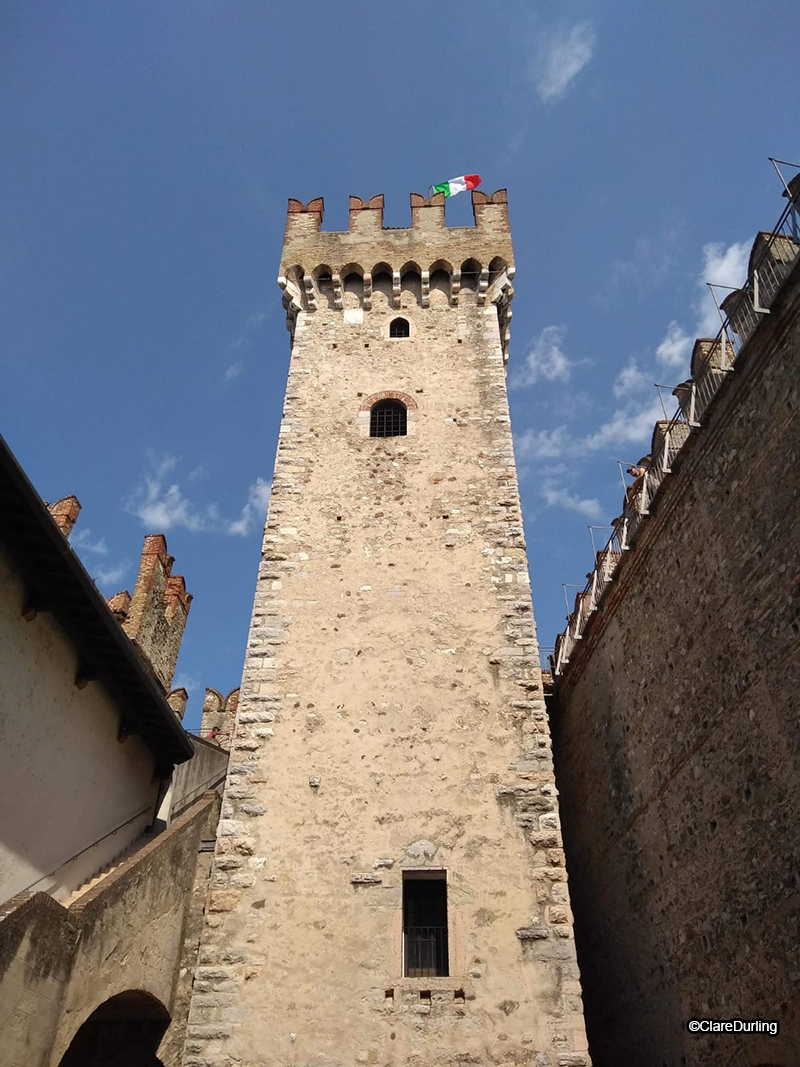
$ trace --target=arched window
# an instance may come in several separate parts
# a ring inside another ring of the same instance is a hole
[[[399,317],[393,320],[390,324],[389,331],[390,338],[406,338],[410,336],[410,327],[407,319]]]
[[[374,404],[370,411],[370,437],[381,437],[402,436],[407,434],[407,411],[405,406],[402,402],[392,399],[385,399]]]

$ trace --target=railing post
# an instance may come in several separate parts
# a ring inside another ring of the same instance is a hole
[[[693,380],[690,387],[689,410],[689,416],[688,421],[690,426],[696,427],[700,424],[695,421],[695,406],[696,386]]]
[[[758,269],[754,267],[753,272],[753,305],[754,311],[758,314],[769,314],[770,312],[768,308],[762,307],[760,302],[759,279]]]
[[[728,370],[732,370],[733,365],[733,361],[730,357],[728,351],[728,342],[726,328],[724,324],[723,324],[720,337],[720,342],[722,346],[721,358],[721,366]]]
[[[590,606],[590,611],[595,609],[596,605],[597,579],[598,578],[596,565],[592,572],[590,600],[589,602]]]
[[[646,468],[643,474],[639,497],[639,506],[637,510],[639,511],[640,515],[649,515],[649,503],[646,499],[648,480],[650,472],[649,468]]]
[[[628,550],[627,537],[627,518],[623,513],[620,541],[620,550],[624,552]]]

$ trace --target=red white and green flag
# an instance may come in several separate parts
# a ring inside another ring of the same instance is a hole
[[[445,197],[451,197],[461,192],[476,189],[481,183],[481,179],[479,175],[475,174],[471,174],[453,178],[448,181],[432,186],[434,193],[443,193]]]

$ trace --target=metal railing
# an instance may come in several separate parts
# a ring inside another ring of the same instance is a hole
[[[555,650],[554,646],[547,646],[539,645],[539,659],[540,669],[543,671],[549,671],[551,668],[551,661]]]
[[[405,977],[439,977],[448,975],[448,939],[446,926],[426,926],[424,927],[405,927],[404,932]]]
[[[553,661],[555,675],[562,675],[577,642],[582,638],[585,626],[613,579],[623,553],[632,548],[637,529],[648,515],[655,496],[692,430],[700,427],[702,418],[727,375],[733,371],[737,358],[764,315],[769,314],[772,302],[800,254],[800,229],[798,225],[798,199],[796,194],[788,203],[772,232],[758,234],[754,243],[747,283],[743,288],[731,292],[719,306],[723,325],[715,339],[709,341],[698,366],[692,368],[692,378],[674,390],[679,406],[672,418],[658,424],[660,428],[649,466],[626,488],[622,514],[613,524],[614,531],[603,549],[596,553],[594,567],[585,586],[576,596],[574,609],[568,617],[566,630],[557,637]]]

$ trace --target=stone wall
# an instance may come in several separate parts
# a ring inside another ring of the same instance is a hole
[[[800,1062],[797,976],[800,971],[800,839],[797,833],[797,784],[800,777],[800,731],[795,710],[798,676],[798,448],[800,272],[795,268],[728,375],[698,431],[692,433],[672,474],[668,475],[610,587],[561,676],[551,720],[592,1056],[600,1067],[791,1065]],[[779,1020],[780,1036],[688,1034],[689,1018],[730,1018]]]
[[[203,940],[194,988],[185,1066],[275,1065],[527,1063],[542,1067],[573,1067],[588,1064],[546,717],[544,708],[505,386],[501,318],[478,278],[494,256],[512,257],[504,196],[494,195],[491,226],[446,231],[438,204],[419,206],[414,230],[380,231],[378,211],[357,206],[349,234],[319,233],[315,209],[290,208],[283,270],[295,270],[287,304],[294,325],[292,358]],[[447,977],[404,978],[401,953],[403,872],[447,871],[450,966]],[[408,436],[369,438],[368,401],[386,391],[404,398],[410,415]],[[450,264],[469,254],[479,262],[469,287],[424,285],[447,249]],[[387,259],[391,286],[348,290],[343,265],[357,257],[363,271]],[[388,325],[399,314],[409,319],[410,338],[390,338]],[[327,262],[334,277],[331,301],[314,268]],[[342,284],[342,308],[336,307],[336,276]]]
[[[176,767],[173,772],[167,801],[170,819],[174,819],[191,805],[203,794],[213,790],[221,793],[228,762],[228,753],[213,742],[209,742],[201,738],[191,737],[191,742],[194,752],[192,759]]]
[[[218,804],[213,794],[202,799],[159,835],[67,908],[43,893],[15,898],[3,907],[0,919],[0,1067],[57,1067],[75,1034],[96,1008],[116,994],[128,990],[145,991],[173,1013],[176,1029],[182,1034],[194,960],[190,936],[185,960],[184,935],[193,912],[202,913],[205,891],[198,892],[195,877],[199,841],[212,836]],[[166,1067],[179,1067],[180,1052],[169,1031],[164,1041],[170,1055],[160,1054]],[[196,957],[197,933],[193,942]]]
[[[202,737],[211,741],[225,750],[229,752],[234,727],[235,717],[239,699],[240,691],[238,687],[229,692],[226,696],[212,688],[206,688],[203,706],[200,732]]]
[[[125,590],[109,599],[109,607],[116,614],[127,633],[165,690],[170,688],[193,595],[187,593],[184,577],[172,573],[174,558],[168,553],[166,539],[162,534],[152,534],[145,537],[136,583],[132,595]]]

